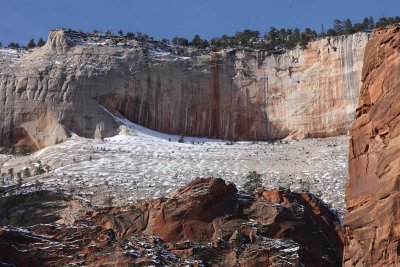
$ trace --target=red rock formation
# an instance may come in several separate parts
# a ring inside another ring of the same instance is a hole
[[[324,265],[333,266],[340,264],[342,248],[338,218],[319,200],[309,193],[303,192],[296,193],[282,190],[260,192],[259,196],[254,199],[250,196],[239,194],[233,184],[226,184],[222,179],[209,179],[197,179],[168,198],[148,201],[137,205],[117,208],[106,208],[88,212],[71,225],[41,224],[19,228],[4,227],[0,233],[0,261],[26,266],[58,266],[70,263],[79,263],[88,266],[110,265],[117,266],[146,266],[151,265],[184,266],[222,266],[284,266],[289,265],[320,266]],[[280,202],[271,202],[272,199]]]
[[[397,266],[400,262],[400,144],[399,140],[400,134],[400,25],[376,30],[366,48],[363,72],[363,84],[356,117],[356,121],[352,127],[349,154],[349,175],[346,187],[346,200],[348,213],[345,217],[345,229],[346,233],[344,259],[344,266]]]
[[[196,179],[188,186],[178,191],[159,206],[150,211],[148,223],[146,231],[150,233],[158,236],[166,242],[170,242],[188,239],[195,241],[205,241],[211,239],[214,231],[212,221],[217,217],[219,217],[226,213],[231,213],[236,205],[234,198],[237,190],[233,184],[226,185],[224,180],[218,179],[210,179],[206,180],[200,179]]]

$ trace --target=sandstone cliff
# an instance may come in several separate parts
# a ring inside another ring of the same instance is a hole
[[[346,238],[345,242],[344,261],[344,266],[398,266],[400,259],[400,156],[400,125],[400,25],[376,30],[370,42],[367,44],[363,72],[363,84],[356,116],[356,121],[351,130],[351,137],[349,153],[349,176],[346,188],[346,200],[348,212],[345,218]]]
[[[73,132],[82,136],[97,138],[117,134],[118,124],[108,111],[120,114],[134,122],[158,131],[177,134],[235,139],[277,139],[289,136],[300,138],[307,136],[331,136],[346,133],[354,116],[355,105],[359,90],[364,47],[369,38],[369,34],[361,33],[349,36],[323,39],[310,43],[307,50],[295,49],[282,54],[269,55],[264,52],[243,50],[201,51],[191,48],[172,47],[156,42],[126,41],[121,38],[89,35],[70,31],[51,30],[46,46],[26,52],[17,52],[5,49],[0,50],[0,100],[3,104],[0,108],[0,145],[28,146],[37,149],[65,139]]]

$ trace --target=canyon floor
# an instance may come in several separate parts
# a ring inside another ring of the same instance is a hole
[[[344,196],[344,189],[347,171],[348,136],[322,139],[307,139],[300,141],[285,140],[277,142],[229,142],[222,140],[184,137],[184,143],[178,142],[179,136],[163,134],[147,129],[116,117],[124,125],[120,135],[102,140],[81,138],[75,135],[68,140],[26,156],[0,155],[1,172],[6,173],[12,167],[15,173],[22,172],[25,167],[29,168],[33,176],[22,179],[22,190],[30,190],[38,186],[47,189],[66,191],[89,201],[97,207],[108,204],[119,205],[146,199],[168,195],[197,177],[218,177],[235,183],[240,189],[246,181],[246,176],[250,170],[262,174],[263,184],[266,188],[273,188],[278,186],[308,189],[334,207],[342,217],[345,211]],[[33,175],[40,164],[49,170],[41,175]],[[16,179],[11,180],[6,177],[5,184],[15,184]]]

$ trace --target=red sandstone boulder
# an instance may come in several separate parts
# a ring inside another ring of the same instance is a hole
[[[151,211],[146,231],[155,235],[168,242],[186,239],[197,241],[203,241],[210,240],[214,231],[212,224],[213,219],[226,213],[230,213],[235,206],[236,187],[232,184],[227,184],[221,179],[210,179],[196,179],[186,187],[178,191],[174,194],[165,202]]]

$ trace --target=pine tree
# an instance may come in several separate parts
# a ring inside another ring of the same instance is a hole
[[[375,25],[373,17],[371,16],[369,19],[369,30],[373,30],[375,27]]]
[[[215,37],[211,39],[210,44],[213,46],[217,47],[221,47],[222,45],[221,39],[219,37]]]
[[[42,38],[41,36],[38,41],[37,46],[40,47],[44,46],[46,43]]]
[[[369,18],[367,17],[365,17],[362,22],[361,25],[362,25],[362,29],[360,30],[365,31],[369,30],[370,24]]]
[[[343,21],[343,29],[345,34],[350,34],[354,33],[354,31],[352,23],[350,19],[347,19]]]
[[[166,38],[162,38],[161,41],[161,42],[165,44],[169,44],[170,42],[170,40]]]
[[[27,45],[28,49],[30,49],[36,47],[36,45],[34,39],[32,38]]]
[[[128,40],[133,40],[135,38],[135,34],[132,32],[127,32],[126,37]]]
[[[325,33],[324,26],[322,23],[321,27],[320,36],[323,37],[325,36]]]
[[[8,48],[16,49],[20,48],[20,47],[19,43],[15,43],[11,42],[8,46]]]
[[[277,46],[279,42],[278,39],[279,35],[276,28],[272,27],[271,27],[267,35],[267,38],[271,47],[273,47],[273,48]]]
[[[300,40],[299,44],[302,50],[303,49],[307,49],[308,43],[310,39],[310,38],[307,34],[303,33],[302,32],[300,36]]]
[[[333,23],[333,29],[337,35],[339,35],[343,33],[343,24],[341,20],[337,19],[335,19]]]
[[[189,43],[187,39],[182,37],[174,37],[172,41],[172,42],[174,45],[187,46],[189,45]]]
[[[384,15],[384,17],[379,18],[378,22],[376,23],[376,27],[384,27],[388,25],[389,24],[388,17],[387,19]]]
[[[193,39],[192,40],[192,45],[196,47],[202,47],[203,45],[203,41],[199,35],[195,35]]]

